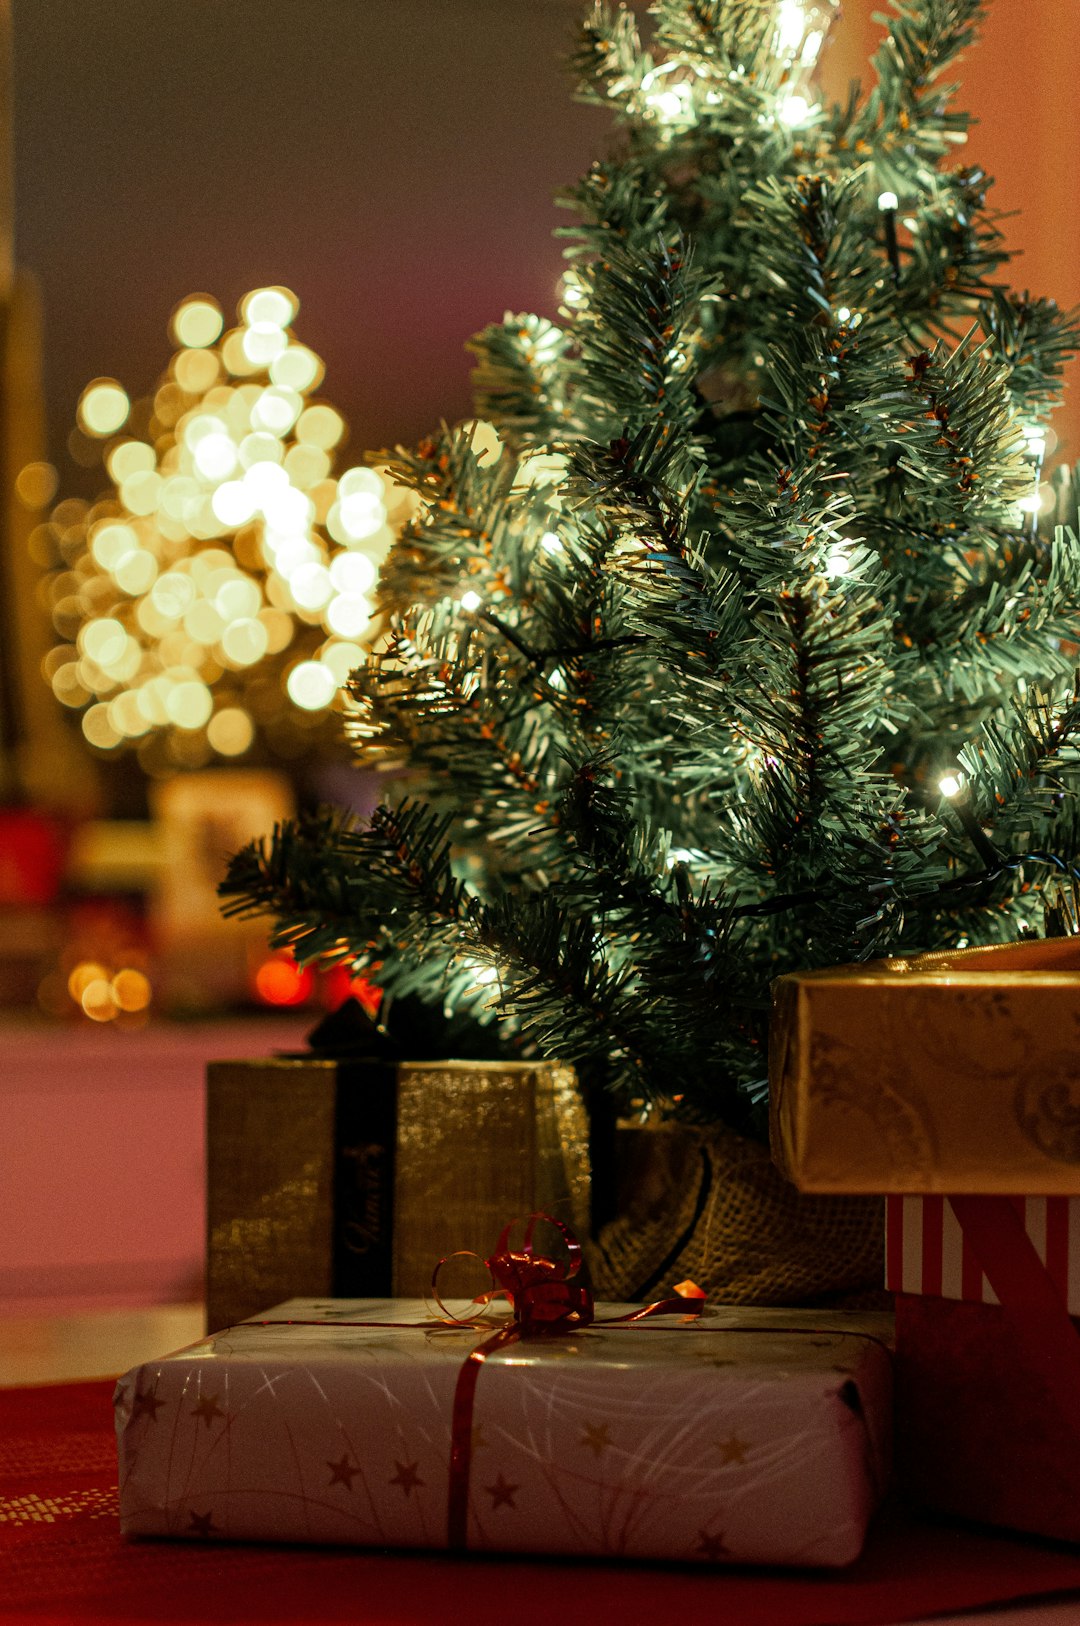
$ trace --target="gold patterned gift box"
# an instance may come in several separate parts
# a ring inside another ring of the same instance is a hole
[[[587,1117],[573,1068],[555,1063],[472,1061],[389,1063],[310,1056],[210,1063],[207,1072],[207,1317],[210,1330],[250,1317],[285,1295],[421,1296],[426,1292],[435,1261],[459,1248],[483,1253],[507,1219],[543,1209],[585,1234],[588,1230],[590,1187]]]
[[[855,1559],[888,1476],[891,1412],[888,1317],[768,1310],[706,1310],[700,1321],[678,1314],[635,1325],[596,1325],[492,1347],[491,1327],[454,1326],[431,1318],[420,1302],[296,1302],[125,1375],[116,1391],[121,1523],[126,1535],[512,1551],[714,1562],[839,1566]],[[598,1321],[625,1307],[596,1305]]]
[[[901,1194],[929,1193],[1080,1197],[1080,940],[1064,938],[891,960],[785,976],[776,981],[770,1043],[771,1135],[774,1159],[802,1191]]]

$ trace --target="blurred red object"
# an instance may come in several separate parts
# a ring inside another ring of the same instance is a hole
[[[300,967],[291,954],[277,954],[269,957],[260,964],[255,974],[255,990],[262,1003],[277,1007],[289,1007],[303,1005],[310,998],[314,985],[314,974],[310,967]]]
[[[338,964],[325,969],[309,966],[301,968],[288,950],[270,954],[259,963],[252,978],[258,1002],[280,1008],[300,1006],[308,1003],[320,1005],[328,1011],[335,1011],[350,997],[356,999],[369,1016],[377,1014],[382,998],[382,990],[363,976],[356,976],[347,965]]]
[[[46,906],[56,899],[62,884],[67,848],[67,833],[63,825],[53,817],[32,808],[0,807],[0,906]]]
[[[382,990],[365,977],[356,975],[345,965],[339,964],[332,967],[324,974],[320,991],[322,1002],[328,1010],[335,1011],[349,997],[355,998],[369,1016],[375,1017],[382,1000]]]

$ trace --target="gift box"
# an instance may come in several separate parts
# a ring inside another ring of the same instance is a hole
[[[1030,1196],[1080,1196],[1080,1092],[1076,1092],[1076,1038],[1080,1016],[1080,940],[1065,938],[866,964],[785,976],[776,981],[770,1047],[771,1135],[774,1159],[802,1191],[865,1193],[997,1193]]]
[[[1080,1429],[1077,1422],[1076,1366],[1080,1359],[1080,1334],[1075,1323],[1069,1331],[1074,1352],[1063,1357],[1053,1336],[1034,1353],[1023,1326],[1000,1305],[900,1293],[896,1300],[897,1472],[902,1487],[923,1504],[938,1511],[1051,1538],[1080,1542]],[[1072,1400],[1062,1400],[1062,1386],[1072,1387]]]
[[[303,1055],[210,1063],[207,1072],[207,1318],[211,1330],[245,1319],[276,1299],[293,1296],[412,1296],[426,1292],[435,1260],[459,1248],[482,1251],[506,1215],[543,1210],[584,1233],[589,1223],[589,1124],[573,1068],[562,1064],[500,1061],[386,1062],[344,1057]]]
[[[121,1526],[128,1536],[307,1542],[414,1548],[459,1548],[716,1562],[840,1566],[855,1559],[888,1476],[891,1380],[887,1317],[729,1308],[611,1325],[610,1317],[642,1311],[598,1304],[594,1324],[540,1337],[520,1337],[513,1326],[456,1325],[430,1315],[419,1301],[296,1301],[125,1375],[116,1390]]]
[[[1080,1203],[1073,1199],[957,1195],[887,1199],[887,1283],[897,1291],[896,1307],[899,1477],[910,1492],[935,1509],[1051,1537],[1080,1541],[1080,1323],[1072,1319],[1080,1305]]]
[[[1080,944],[1061,939],[784,978],[775,989],[773,1155],[804,1190],[886,1191],[886,1281],[896,1299],[898,1476],[910,1494],[937,1510],[1051,1537],[1080,1541],[1080,1335],[1071,1314],[1080,1311],[1080,1103],[1073,1105],[1074,1041],[1080,1009]]]
[[[953,1202],[942,1196],[889,1197],[886,1201],[886,1287],[894,1292],[939,1297],[995,1305],[1001,1302],[982,1266],[975,1246],[964,1229]],[[1005,1198],[1014,1209],[1039,1261],[1070,1315],[1080,1316],[1080,1200],[1061,1197]]]

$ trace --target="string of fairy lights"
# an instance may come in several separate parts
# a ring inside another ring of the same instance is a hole
[[[147,772],[164,773],[248,754],[260,739],[273,757],[296,757],[325,738],[327,718],[349,704],[340,691],[350,672],[362,663],[376,630],[373,592],[380,562],[416,508],[417,499],[376,467],[334,468],[347,433],[340,413],[317,395],[324,363],[294,335],[298,299],[284,287],[263,287],[244,296],[231,329],[213,298],[193,294],[176,308],[170,325],[176,351],[151,397],[134,403],[116,379],[97,379],[85,389],[78,406],[78,436],[100,453],[113,489],[92,503],[67,498],[37,532],[37,558],[49,568],[43,591],[59,640],[44,662],[44,674],[61,704],[80,712],[85,739],[100,753],[134,746]],[[779,0],[771,49],[781,68],[774,107],[760,115],[799,135],[820,116],[811,77],[837,9],[836,0]],[[637,88],[637,113],[674,137],[695,123],[724,90],[702,69],[678,57],[649,67]],[[1033,532],[1048,495],[1041,478],[1048,431],[1037,424],[1023,430],[1034,486],[1020,504],[1020,524]],[[888,188],[877,196],[886,246],[897,271],[900,198]],[[557,476],[559,459],[540,455],[524,461],[514,486]],[[587,296],[571,266],[561,284],[561,304],[570,311]],[[849,550],[839,544],[829,555],[827,575],[840,577],[849,570]],[[482,606],[471,583],[459,601],[468,614]],[[503,451],[494,430],[479,452],[497,458]],[[845,308],[834,313],[838,322],[855,327],[862,316]],[[548,552],[560,546],[555,532],[540,539]]]
[[[173,355],[151,398],[133,402],[116,379],[97,379],[82,392],[77,413],[80,440],[98,446],[112,489],[92,503],[71,498],[59,503],[34,539],[38,557],[49,568],[43,591],[59,641],[46,657],[43,673],[61,704],[80,712],[83,735],[99,753],[132,746],[152,774],[246,755],[261,734],[273,756],[295,757],[314,744],[343,700],[341,686],[362,660],[375,631],[373,593],[380,563],[413,508],[414,497],[375,468],[356,466],[334,473],[346,426],[336,408],[315,396],[324,374],[323,362],[292,331],[299,301],[286,288],[266,287],[247,293],[230,330],[216,301],[202,294],[186,298],[172,314]]]
[[[835,0],[780,0],[772,42],[773,55],[784,67],[783,88],[774,114],[780,122],[793,130],[811,122],[816,109],[808,93],[809,81],[837,9]],[[692,127],[697,119],[699,105],[705,107],[720,102],[723,92],[696,66],[674,58],[647,70],[638,86],[642,113],[673,133]],[[732,78],[742,75],[743,68],[732,69]]]

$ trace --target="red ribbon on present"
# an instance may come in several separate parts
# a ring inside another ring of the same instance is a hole
[[[471,1303],[486,1305],[501,1297],[509,1302],[518,1336],[527,1337],[551,1331],[563,1332],[593,1322],[595,1305],[586,1281],[577,1279],[582,1267],[582,1245],[568,1226],[545,1213],[533,1213],[525,1223],[524,1241],[518,1250],[511,1247],[511,1237],[518,1221],[509,1222],[502,1232],[491,1255],[486,1260],[470,1250],[460,1250],[439,1260],[432,1273],[431,1293],[441,1312],[451,1321],[475,1326],[475,1317],[456,1317],[446,1306],[438,1288],[440,1274],[452,1258],[478,1258],[491,1276],[492,1290],[473,1299]],[[559,1260],[535,1250],[533,1239],[537,1223],[545,1222],[558,1231],[567,1248],[567,1260]]]
[[[475,1392],[482,1366],[492,1354],[525,1338],[560,1335],[590,1326],[627,1326],[672,1313],[697,1324],[693,1330],[731,1335],[746,1333],[802,1334],[840,1331],[834,1326],[821,1329],[806,1326],[700,1325],[707,1295],[690,1280],[676,1285],[677,1295],[616,1316],[595,1318],[592,1296],[584,1282],[575,1282],[581,1268],[581,1248],[570,1229],[551,1220],[567,1242],[568,1260],[559,1262],[536,1252],[531,1239],[536,1222],[550,1217],[535,1214],[527,1224],[525,1246],[516,1250],[509,1247],[513,1226],[505,1228],[487,1265],[493,1279],[493,1290],[473,1298],[481,1313],[469,1317],[456,1316],[444,1308],[438,1324],[480,1329],[488,1307],[498,1296],[509,1299],[513,1315],[467,1355],[456,1381],[451,1420],[451,1454],[447,1509],[448,1544],[455,1549],[466,1548]],[[254,1317],[236,1327],[298,1326],[431,1331],[432,1322],[388,1322],[363,1319],[328,1322],[324,1319]],[[889,1346],[873,1333],[850,1330],[843,1335]],[[437,1279],[443,1260],[434,1271],[433,1286],[437,1291]]]
[[[452,1408],[447,1517],[448,1544],[451,1549],[466,1548],[476,1389],[482,1367],[492,1354],[524,1339],[564,1335],[589,1326],[626,1325],[673,1313],[697,1320],[704,1310],[707,1295],[690,1280],[677,1285],[677,1296],[653,1302],[621,1315],[596,1319],[593,1295],[582,1274],[583,1248],[569,1226],[540,1211],[528,1217],[521,1247],[510,1246],[517,1220],[505,1226],[487,1260],[470,1250],[460,1250],[439,1260],[432,1271],[431,1295],[440,1310],[443,1324],[480,1329],[490,1305],[501,1297],[509,1302],[513,1316],[467,1354],[457,1378]],[[492,1288],[469,1301],[477,1313],[458,1317],[446,1306],[439,1292],[439,1276],[450,1259],[467,1257],[479,1260],[489,1272]],[[564,1241],[568,1256],[562,1261],[537,1251],[533,1239],[538,1222],[552,1225]],[[254,1318],[244,1325],[324,1326],[326,1321]],[[339,1326],[402,1328],[411,1325],[422,1331],[427,1323],[335,1322]]]
[[[465,1359],[455,1387],[451,1423],[451,1443],[447,1517],[448,1547],[461,1550],[466,1547],[476,1388],[483,1365],[492,1354],[523,1339],[565,1334],[595,1323],[594,1298],[586,1281],[580,1278],[583,1248],[569,1226],[549,1215],[535,1212],[525,1223],[524,1243],[517,1250],[510,1245],[516,1221],[506,1225],[485,1265],[492,1279],[492,1291],[472,1301],[487,1304],[501,1296],[509,1301],[514,1318],[473,1349]],[[693,1283],[680,1283],[681,1296],[658,1301],[620,1316],[603,1318],[599,1325],[626,1324],[673,1312],[698,1317],[704,1308],[705,1296]],[[536,1227],[542,1221],[558,1230],[567,1248],[566,1261],[538,1252],[533,1240]],[[443,1268],[452,1258],[480,1257],[466,1249],[440,1260],[433,1271],[431,1293],[443,1314],[458,1324],[476,1326],[476,1318],[458,1318],[449,1311],[439,1294],[438,1281]]]

